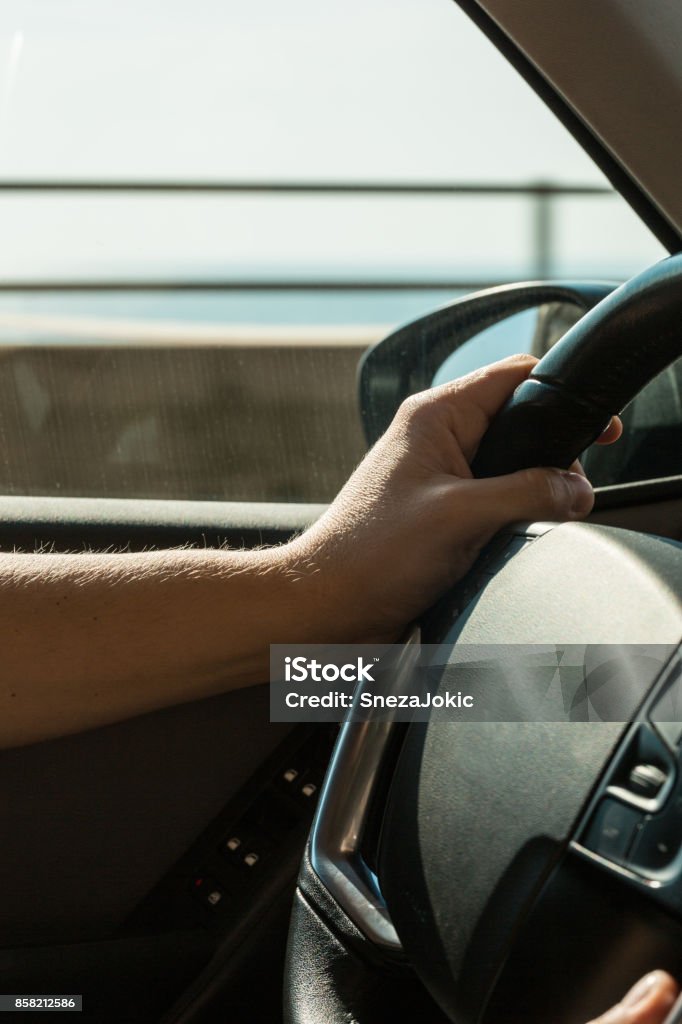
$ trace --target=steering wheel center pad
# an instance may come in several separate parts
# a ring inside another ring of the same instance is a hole
[[[428,723],[410,726],[396,769],[381,837],[380,885],[405,952],[430,990],[454,1021],[478,1020],[522,921],[567,846],[582,811],[626,727],[627,722],[451,723],[435,712]],[[662,539],[585,524],[565,524],[542,535],[495,575],[444,637],[443,644],[662,644],[672,653],[682,640],[682,546]],[[631,720],[660,674],[660,664],[652,660],[622,697],[624,719]],[[535,1020],[525,999],[524,1020]],[[564,987],[573,988],[570,969]],[[446,667],[440,685],[448,686]]]
[[[619,996],[638,971],[681,955],[682,928],[672,916],[643,949],[639,940],[659,911],[634,888],[625,899],[619,882],[598,930],[592,910],[605,901],[613,882],[606,871],[572,852],[571,841],[582,834],[584,814],[629,727],[629,722],[457,723],[442,721],[434,713],[429,723],[408,726],[401,746],[388,754],[389,791],[377,852],[379,890],[403,948],[402,956],[378,947],[331,895],[307,854],[303,864],[290,932],[285,1009],[288,1022],[345,1022],[350,1018],[365,1024],[397,1019],[409,1002],[424,1020],[444,1021],[439,1005],[453,1022],[520,1020],[542,1024],[587,1019]],[[487,563],[483,562],[421,622],[424,641],[455,647],[460,644],[661,644],[674,653],[682,638],[682,545],[655,537],[585,523],[528,529],[528,541],[516,534]],[[657,669],[651,668],[624,694],[624,718],[632,718],[656,683]],[[420,1006],[405,956],[435,999]],[[628,916],[621,929],[610,927],[625,902]],[[326,787],[333,799],[336,764],[333,760]],[[625,927],[633,941],[626,957],[621,955]],[[554,894],[549,923],[546,893]],[[509,978],[524,979],[522,992]],[[595,970],[586,974],[586,957]]]

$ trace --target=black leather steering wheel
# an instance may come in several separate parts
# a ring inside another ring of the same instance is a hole
[[[482,442],[472,468],[475,476],[492,476],[532,466],[555,466],[566,468],[600,435],[612,415],[621,411],[649,381],[682,354],[682,254],[660,262],[629,281],[595,306],[544,356],[527,381],[522,384],[493,423]]]
[[[285,985],[285,1019],[293,1024],[376,1024],[406,1020],[582,1024],[611,1005],[645,971],[660,966],[680,975],[682,960],[682,544],[660,538],[593,524],[520,526],[496,541],[472,572],[414,627],[406,651],[421,641],[455,652],[460,645],[581,645],[597,667],[617,648],[621,662],[605,688],[596,676],[595,691],[618,704],[620,720],[573,700],[567,720],[454,722],[434,711],[428,724],[345,724],[331,765],[299,881],[292,917]],[[598,304],[545,356],[492,424],[475,458],[475,474],[490,475],[533,465],[569,465],[643,386],[682,353],[682,255],[650,268]],[[437,686],[451,690],[454,665],[446,666]],[[555,697],[565,707],[565,691]]]

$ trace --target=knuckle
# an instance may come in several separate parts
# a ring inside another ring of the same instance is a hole
[[[534,468],[527,468],[522,471],[522,481],[527,490],[534,492],[542,488],[543,484],[540,473]]]
[[[506,358],[505,362],[512,365],[517,365],[525,367],[529,369],[533,367],[539,362],[538,358],[528,353],[517,352]]]
[[[531,468],[525,470],[526,477],[524,481],[530,491],[538,502],[552,509],[564,503],[564,486],[560,475],[540,468]]]
[[[565,477],[559,472],[552,470],[546,470],[544,474],[548,491],[551,508],[556,512],[562,514],[566,514],[571,507],[572,501],[571,489]]]
[[[422,418],[425,412],[429,407],[429,392],[420,392],[409,396],[402,402],[399,410],[399,414],[402,419],[409,423]]]

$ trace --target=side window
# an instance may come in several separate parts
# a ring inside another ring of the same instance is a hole
[[[356,369],[363,350],[398,324],[478,287],[528,278],[587,277],[623,279],[662,255],[660,247],[523,82],[453,4],[438,0],[354,0],[344,5],[259,0],[252,4],[126,0],[104,6],[77,0],[9,5],[1,14],[0,187],[0,494],[325,502],[333,496],[365,450],[356,399]],[[632,419],[632,440],[655,428],[662,405],[679,424],[679,375],[671,374]],[[483,362],[520,347],[517,336],[502,332],[469,358]],[[648,473],[635,459],[627,472]]]

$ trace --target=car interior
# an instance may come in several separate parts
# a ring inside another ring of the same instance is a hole
[[[491,426],[472,465],[475,476],[492,476],[536,465],[569,466],[578,456],[596,487],[596,506],[586,523],[518,523],[493,540],[468,575],[406,632],[395,692],[410,672],[411,649],[427,643],[444,650],[466,644],[585,645],[636,659],[623,720],[593,720],[581,710],[572,721],[453,723],[434,713],[428,723],[287,724],[270,721],[268,682],[74,735],[0,751],[2,793],[0,993],[82,993],[84,1020],[116,1024],[209,1024],[256,1021],[296,1024],[380,1024],[397,1021],[582,1024],[614,1003],[638,976],[656,967],[682,977],[682,301],[682,200],[676,163],[682,83],[676,47],[682,35],[682,13],[664,4],[653,14],[635,0],[559,5],[542,0],[455,0],[554,112],[671,255],[624,283],[583,278],[510,283],[472,291],[375,339],[358,334],[347,347],[315,350],[329,387],[316,390],[301,417],[324,416],[330,450],[340,445],[338,380],[356,381],[357,424],[347,447],[354,461],[381,436],[404,399],[458,373],[483,347],[486,333],[530,313],[510,342],[541,360]],[[228,461],[218,467],[189,444],[197,421],[243,395],[238,369],[226,365],[208,331],[198,346],[160,349],[151,336],[119,349],[67,344],[64,324],[54,344],[3,346],[0,415],[7,493],[0,498],[1,551],[137,551],[185,545],[244,548],[282,544],[312,523],[326,507],[317,497],[341,485],[346,467],[320,461],[298,487],[277,477],[273,422],[255,416],[247,428],[263,438],[263,465],[274,481],[265,499],[214,500],[210,476],[251,457],[219,422],[211,439]],[[147,497],[167,470],[137,468],[128,497],[91,496],[85,479],[87,460],[114,474],[105,454],[122,431],[115,407],[125,408],[132,446],[151,379],[178,397],[169,423],[179,481],[174,498]],[[625,422],[623,440],[608,450],[592,444],[617,412]],[[312,372],[303,348],[287,355],[298,375]],[[68,424],[50,386],[81,411]],[[253,375],[263,382],[272,369],[266,361]],[[287,396],[267,392],[273,408]]]

